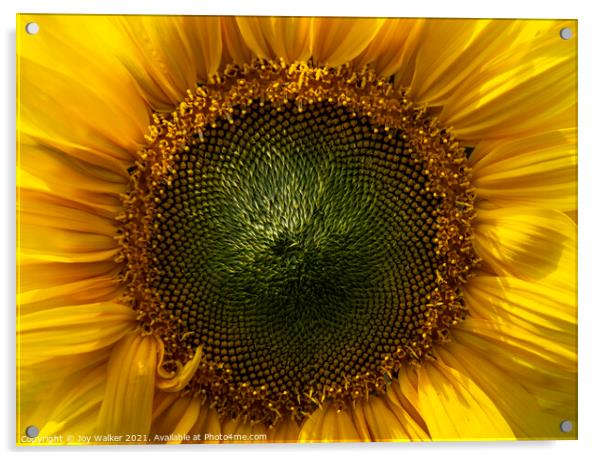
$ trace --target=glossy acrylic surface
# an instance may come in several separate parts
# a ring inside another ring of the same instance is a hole
[[[17,259],[17,445],[52,444],[236,443],[568,439],[577,438],[577,21],[523,20],[33,15],[17,16]]]

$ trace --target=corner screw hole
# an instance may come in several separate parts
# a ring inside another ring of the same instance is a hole
[[[25,27],[26,32],[30,35],[37,35],[40,29],[39,24],[35,22],[29,22],[31,23],[27,23]]]
[[[572,38],[573,36],[573,32],[571,28],[565,27],[567,28],[562,28],[560,31],[560,37],[564,40],[568,40]]]
[[[561,422],[560,426],[560,430],[564,433],[568,433],[572,431],[573,429],[573,424],[572,422],[568,420],[565,420]]]
[[[25,432],[26,436],[30,438],[36,438],[39,434],[39,428],[33,425],[29,425],[31,426],[26,427]]]

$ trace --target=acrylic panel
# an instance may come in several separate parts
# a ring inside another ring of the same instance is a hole
[[[20,14],[17,18],[17,445],[71,444],[233,443],[577,439],[577,21],[568,20],[51,15]]]

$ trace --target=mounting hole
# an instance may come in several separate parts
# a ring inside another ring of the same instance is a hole
[[[33,425],[29,425],[25,430],[25,433],[27,437],[32,438],[34,438],[38,436],[39,434],[39,428]]]
[[[29,22],[31,23],[27,23],[25,27],[26,32],[30,35],[35,35],[39,32],[40,28],[38,23],[34,22]]]
[[[560,30],[560,37],[564,40],[568,40],[572,38],[573,36],[573,32],[571,28],[565,27]]]
[[[573,424],[572,422],[568,420],[565,420],[561,422],[560,426],[560,430],[564,433],[568,433],[572,431],[573,429]]]

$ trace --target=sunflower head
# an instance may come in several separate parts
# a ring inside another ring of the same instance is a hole
[[[201,353],[200,371],[185,391],[204,396],[221,411],[272,425],[285,415],[300,421],[328,399],[343,407],[368,394],[385,391],[385,383],[403,362],[418,362],[430,354],[431,344],[447,337],[449,327],[464,318],[465,310],[459,289],[475,264],[470,222],[474,214],[465,152],[452,137],[385,80],[368,71],[357,72],[348,67],[322,67],[258,60],[250,65],[229,67],[211,83],[199,85],[170,116],[157,116],[146,147],[140,150],[137,169],[131,172],[131,188],[124,200],[123,226],[119,236],[125,268],[122,279],[129,281],[127,301],[137,312],[145,330],[161,338],[167,363],[184,363]]]

